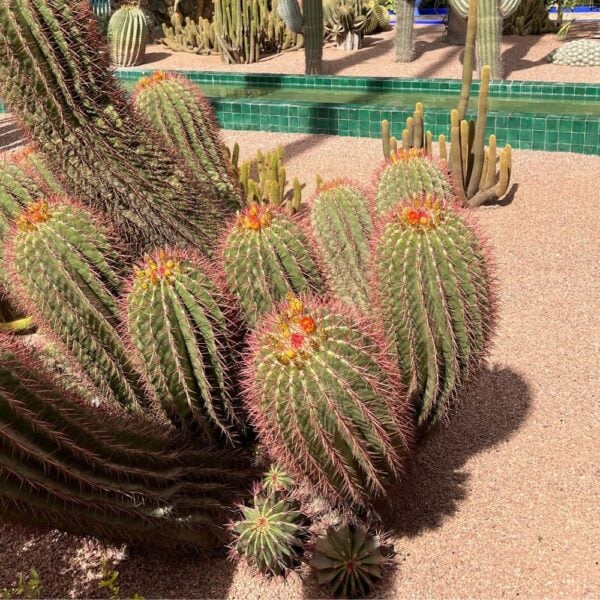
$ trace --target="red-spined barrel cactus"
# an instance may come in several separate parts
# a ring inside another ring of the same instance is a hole
[[[449,173],[445,165],[435,160],[422,149],[411,148],[407,150],[401,149],[384,162],[375,176],[375,204],[378,214],[384,214],[401,204],[409,202],[415,197],[425,194],[433,194],[441,198],[449,200],[454,197],[453,186],[451,182]]]
[[[373,228],[373,222],[367,193],[359,186],[349,181],[337,180],[319,187],[311,205],[310,220],[315,241],[321,256],[330,287],[341,299],[355,306],[362,311],[367,311],[369,306],[369,274],[370,238]]]
[[[54,198],[49,201],[41,200],[29,204],[17,219],[7,243],[6,255],[13,297],[46,333],[52,333],[68,352],[73,367],[94,384],[104,398],[130,408],[137,407],[143,394],[138,375],[118,331],[119,321],[118,295],[122,283],[117,269],[119,258],[109,231],[86,210],[63,198]]]
[[[272,310],[275,304],[285,299],[287,293],[324,292],[324,283],[318,267],[312,254],[308,236],[296,220],[271,207],[254,203],[239,213],[236,221],[229,228],[222,249],[222,266],[227,286],[237,299],[248,323],[253,327],[261,316]]]
[[[242,429],[235,405],[236,356],[235,339],[237,334],[231,302],[209,274],[211,270],[207,262],[195,255],[175,250],[163,249],[149,256],[136,268],[125,299],[126,323],[132,349],[138,365],[153,396],[173,422],[195,430],[208,442],[232,441],[236,431]]]
[[[263,320],[251,337],[247,360],[246,403],[261,440],[269,454],[298,480],[313,484],[316,492],[330,497],[334,502],[359,507],[368,505],[374,496],[383,493],[387,485],[402,473],[404,460],[411,448],[412,432],[412,415],[397,370],[382,349],[377,334],[372,332],[369,325],[345,305],[291,297]]]
[[[397,352],[398,361],[411,397],[415,404],[419,427],[424,430],[432,426],[444,415],[462,387],[480,366],[487,352],[494,321],[493,273],[489,263],[485,245],[465,212],[433,197],[422,197],[409,206],[400,207],[388,216],[374,240],[373,260],[375,276],[374,291],[384,327]]]

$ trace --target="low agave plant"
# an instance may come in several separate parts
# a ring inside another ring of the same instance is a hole
[[[363,597],[372,591],[382,576],[382,570],[388,560],[382,553],[383,542],[380,536],[368,534],[362,527],[350,525],[346,523],[337,528],[329,528],[326,534],[318,538],[310,565],[315,570],[319,584],[328,586],[336,597],[349,598]]]

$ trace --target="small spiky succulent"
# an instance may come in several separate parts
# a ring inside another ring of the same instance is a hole
[[[384,214],[401,204],[409,202],[415,197],[424,194],[434,194],[439,197],[450,201],[454,196],[453,188],[448,171],[443,164],[439,163],[423,149],[410,148],[399,150],[383,163],[376,175],[375,180],[376,193],[375,198],[376,211],[380,214]]]
[[[303,552],[303,543],[306,533],[303,517],[297,504],[292,500],[280,498],[276,495],[268,495],[254,494],[252,506],[240,506],[242,517],[230,526],[236,537],[232,550],[233,556],[245,556],[248,563],[265,575],[283,575],[290,569],[298,565]]]
[[[265,473],[262,480],[264,492],[270,495],[283,492],[288,492],[294,487],[294,480],[284,469],[274,462]]]
[[[329,586],[336,597],[349,598],[363,597],[372,591],[382,576],[382,570],[387,561],[382,552],[382,541],[380,536],[368,534],[362,527],[350,525],[346,523],[336,528],[330,527],[325,535],[318,538],[310,564],[316,573],[319,584]]]
[[[564,44],[549,55],[548,60],[557,65],[580,66],[600,66],[600,42],[592,39],[578,39]]]

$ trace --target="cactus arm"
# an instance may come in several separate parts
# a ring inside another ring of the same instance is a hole
[[[458,117],[459,121],[465,119],[470,94],[474,64],[474,59],[478,17],[478,0],[469,0],[469,7],[464,55],[463,56],[463,68],[459,102],[458,107]]]
[[[304,34],[304,24],[302,12],[299,5],[298,0],[278,0],[277,10],[279,15],[289,29],[290,29],[297,34]]]
[[[466,19],[469,14],[470,4],[470,0],[449,0],[450,7],[461,17]]]
[[[490,75],[490,67],[487,65],[482,67],[481,72],[481,77],[480,90],[478,98],[478,116],[476,121],[474,138],[472,147],[473,163],[467,188],[467,198],[473,197],[477,192],[481,178],[483,164],[485,145],[485,132],[487,120],[487,113]]]

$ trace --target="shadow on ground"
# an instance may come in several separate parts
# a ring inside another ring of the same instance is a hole
[[[12,117],[0,115],[0,153],[14,149],[26,142],[26,136]]]

